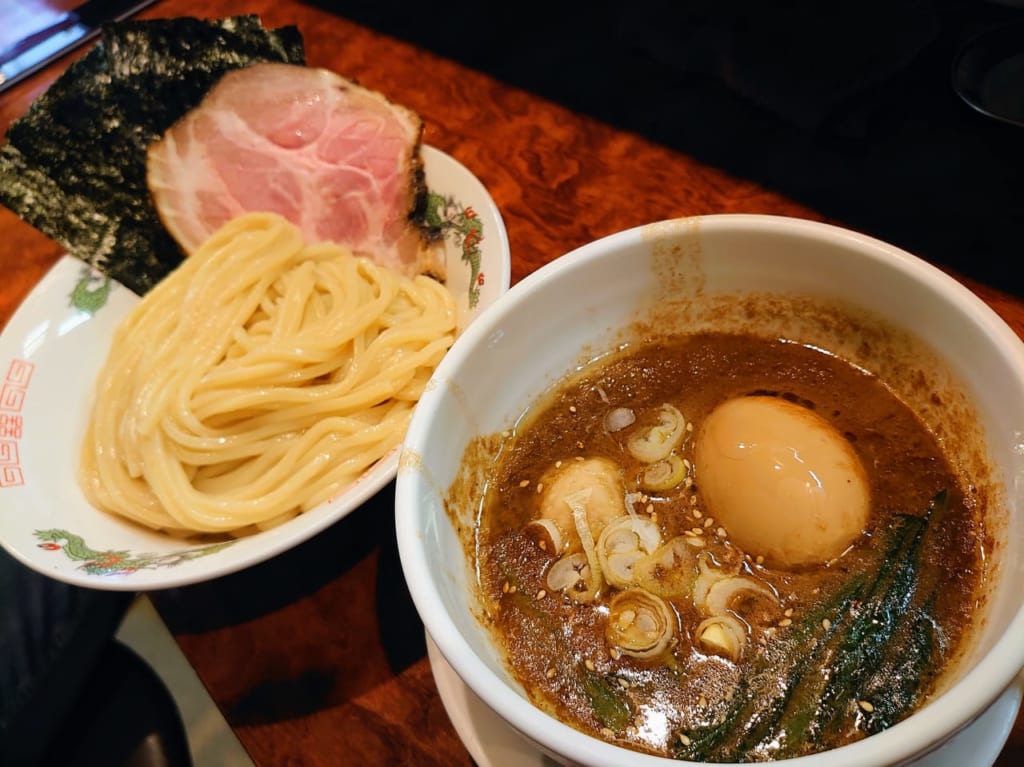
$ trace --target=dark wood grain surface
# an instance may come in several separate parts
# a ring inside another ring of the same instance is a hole
[[[469,765],[473,763],[446,716],[427,661],[423,631],[406,590],[394,541],[392,491],[389,485],[367,504],[314,539],[266,563],[216,581],[154,594],[154,601],[191,664],[258,766],[365,764],[412,765]],[[639,224],[670,217],[726,212],[770,213],[822,220],[823,216],[775,192],[568,109],[429,52],[294,0],[163,0],[145,13],[149,16],[260,14],[266,26],[297,24],[305,37],[308,62],[356,79],[419,112],[426,124],[425,140],[460,160],[483,181],[503,214],[513,252],[513,282],[586,241]],[[60,248],[5,209],[0,209],[0,327],[60,254]],[[67,58],[0,97],[0,129],[5,130],[69,63]],[[993,287],[961,278],[1023,336],[1024,302]],[[1024,720],[1019,719],[997,765],[1015,767],[1024,759]]]

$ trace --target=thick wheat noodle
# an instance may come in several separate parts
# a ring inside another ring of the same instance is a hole
[[[249,214],[228,223],[139,302],[118,329],[99,377],[80,467],[81,485],[93,505],[152,527],[178,533],[244,531],[276,524],[329,499],[402,441],[414,405],[438,362],[455,339],[457,315],[453,298],[444,286],[427,277],[406,278],[332,244],[305,245],[297,228],[272,214]]]

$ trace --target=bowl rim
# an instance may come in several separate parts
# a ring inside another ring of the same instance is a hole
[[[401,565],[417,612],[440,652],[468,687],[512,727],[545,750],[569,756],[593,767],[621,766],[625,753],[634,767],[703,764],[634,752],[579,731],[541,710],[505,682],[477,656],[448,613],[433,579],[422,532],[420,499],[425,489],[424,473],[403,466],[398,473],[395,494],[396,530]],[[908,718],[871,737],[827,751],[776,762],[789,765],[837,767],[902,764],[935,749],[980,716],[1012,684],[1024,666],[1024,606],[1020,605],[997,641],[956,682]],[[988,304],[957,280],[929,262],[885,241],[834,224],[779,215],[724,213],[663,220],[652,225],[697,220],[702,232],[720,230],[780,234],[825,242],[846,242],[872,261],[886,261],[892,269],[915,276],[928,291],[962,307],[964,313],[989,335],[1005,357],[1014,357],[1016,367],[1024,372],[1024,343]],[[459,339],[434,372],[434,383],[413,413],[403,451],[421,452],[433,417],[433,402],[446,396],[447,383],[479,345],[485,344],[517,306],[545,283],[630,244],[637,244],[651,223],[610,234],[569,251],[526,276],[490,306]],[[1012,478],[1006,477],[1009,492]]]

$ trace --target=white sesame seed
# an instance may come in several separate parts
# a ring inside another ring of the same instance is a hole
[[[859,700],[858,705],[861,709],[867,713],[871,713],[874,711],[874,707],[869,701],[865,700]]]

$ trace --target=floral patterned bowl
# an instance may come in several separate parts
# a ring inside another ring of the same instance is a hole
[[[102,589],[138,591],[184,585],[230,573],[269,558],[312,537],[356,509],[395,477],[399,458],[398,448],[368,470],[354,484],[331,500],[273,529],[240,539],[203,545],[149,530],[91,507],[80,492],[76,478],[78,457],[92,398],[92,385],[117,325],[139,298],[125,287],[89,270],[80,260],[65,255],[33,290],[0,335],[0,545],[26,565],[62,581]],[[468,169],[438,149],[422,147],[429,195],[428,220],[444,232],[449,285],[459,306],[461,327],[465,327],[509,287],[511,270],[507,237],[501,215],[486,189]]]

